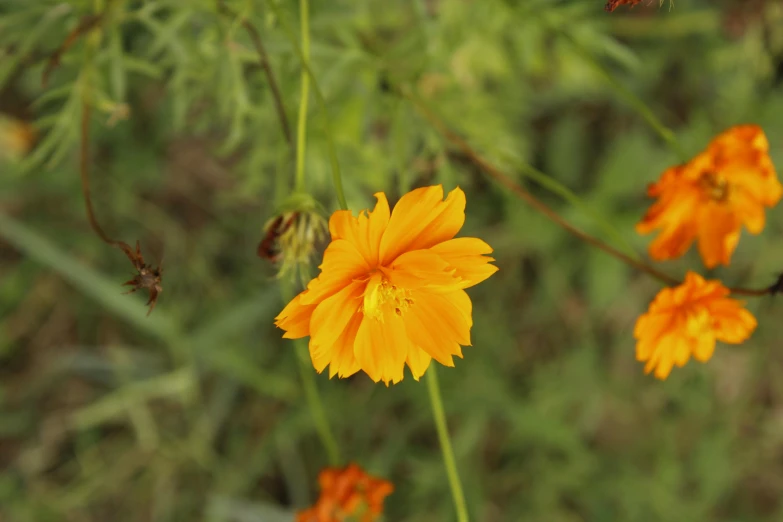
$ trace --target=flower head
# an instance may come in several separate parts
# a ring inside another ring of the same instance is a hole
[[[264,226],[264,237],[258,246],[257,251],[258,256],[279,265],[278,278],[285,278],[299,273],[305,283],[309,280],[310,276],[305,277],[309,270],[311,261],[318,247],[325,240],[327,226],[317,203],[308,194],[294,194],[287,199],[280,208],[278,214],[268,220]]]
[[[761,128],[754,125],[744,125],[731,128],[715,138],[704,151],[687,163],[666,170],[659,181],[649,186],[648,195],[657,199],[636,228],[639,233],[645,234],[657,229],[662,229],[649,247],[650,256],[658,260],[677,258],[686,252],[694,240],[698,240],[699,251],[706,266],[712,268],[719,264],[728,265],[739,240],[741,227],[745,227],[752,234],[759,234],[765,226],[765,207],[771,207],[779,201],[783,191],[768,153],[769,144]]]
[[[416,381],[425,372],[433,358],[447,366],[453,366],[453,356],[462,357],[461,346],[470,345],[470,329],[472,325],[472,305],[465,289],[490,277],[498,268],[488,263],[494,259],[483,255],[493,252],[489,245],[477,238],[453,238],[464,223],[465,194],[458,188],[450,192],[444,202],[442,186],[432,186],[414,190],[404,195],[391,213],[385,194],[377,193],[375,210],[355,217],[348,211],[336,211],[328,222],[332,240],[325,251],[320,275],[309,283],[306,290],[295,297],[276,318],[276,325],[287,332],[283,336],[292,339],[310,336],[309,347],[312,362],[318,373],[330,366],[330,376],[347,377],[363,369],[373,381],[400,382],[406,363]]]
[[[688,272],[685,281],[675,288],[666,288],[659,292],[646,313],[638,318],[633,335],[637,338],[636,359],[645,363],[645,373],[655,370],[655,377],[665,380],[674,365],[682,368],[692,356],[703,363],[711,358],[717,341],[732,344],[739,344],[748,339],[758,323],[753,315],[743,307],[743,303],[728,297],[730,291],[718,281],[706,281],[696,273]]]
[[[369,475],[355,464],[351,464],[344,468],[329,468],[322,470],[319,476],[319,484],[322,491],[317,502],[312,507],[297,514],[297,522],[344,522],[351,520],[358,522],[373,522],[383,511],[383,504],[385,497],[392,493],[394,488],[390,482]]]

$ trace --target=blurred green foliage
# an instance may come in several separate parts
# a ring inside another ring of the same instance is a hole
[[[662,383],[644,375],[634,356],[633,324],[658,289],[656,282],[579,243],[479,173],[388,86],[405,85],[414,89],[481,153],[531,188],[573,224],[612,241],[592,215],[599,215],[641,253],[650,239],[634,235],[633,226],[648,205],[643,188],[678,158],[594,67],[594,60],[646,103],[690,155],[732,123],[758,123],[765,128],[778,166],[783,160],[783,4],[778,0],[680,0],[670,9],[645,3],[606,14],[601,0],[338,0],[311,2],[312,69],[325,95],[350,208],[368,208],[374,191],[386,191],[392,200],[412,187],[437,183],[463,187],[469,200],[464,234],[482,237],[494,247],[500,272],[470,292],[474,302],[473,344],[454,368],[439,373],[471,516],[475,521],[737,521],[783,520],[783,403],[780,305],[767,298],[748,303],[761,324],[751,340],[740,347],[720,346],[707,366],[692,362]],[[282,303],[274,270],[254,255],[265,222],[292,185],[292,163],[257,56],[237,17],[220,13],[213,0],[1,0],[0,5],[0,112],[34,122],[41,138],[27,158],[0,167],[0,520],[279,522],[315,499],[317,473],[327,462],[306,406],[293,347],[271,324]],[[361,374],[347,380],[316,379],[343,454],[397,486],[387,503],[387,521],[453,520],[453,510],[424,385],[410,379],[385,389]],[[77,166],[81,100],[87,88],[92,105],[93,191],[97,215],[112,237],[142,242],[149,262],[165,257],[164,292],[153,315],[146,319],[143,296],[121,296],[119,283],[129,278],[127,260],[94,236],[85,219]],[[226,5],[259,28],[293,125],[296,115],[301,62],[277,19],[262,0],[227,0]],[[743,236],[731,267],[710,273],[728,284],[766,286],[783,267],[782,210],[774,208],[761,237]],[[323,122],[311,101],[306,171],[308,189],[330,210],[336,207]],[[40,83],[47,60],[84,16],[104,12],[100,45],[90,51],[90,34],[67,49],[44,89]],[[523,177],[523,163],[532,164],[581,196],[581,206],[570,204]],[[702,265],[695,254],[663,266],[675,276]],[[297,27],[296,2],[278,2],[289,26]]]

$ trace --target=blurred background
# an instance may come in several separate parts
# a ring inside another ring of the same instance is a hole
[[[637,236],[633,228],[648,206],[644,188],[678,159],[601,71],[600,67],[646,103],[691,155],[732,124],[755,123],[765,128],[777,166],[783,161],[783,2],[776,0],[680,0],[604,11],[603,0],[337,0],[311,2],[311,66],[326,99],[349,205],[354,211],[373,205],[372,193],[384,190],[393,201],[410,188],[430,184],[461,185],[468,197],[464,235],[480,236],[493,246],[500,272],[469,292],[474,302],[473,344],[454,367],[439,372],[460,472],[475,522],[783,521],[783,304],[771,297],[748,302],[760,325],[750,341],[740,346],[719,345],[709,364],[690,363],[662,382],[646,375],[634,355],[633,325],[661,286],[559,230],[470,165],[394,89],[394,84],[410,87],[481,153],[579,227],[616,244],[594,217],[598,216],[641,254],[651,238]],[[301,63],[283,27],[298,29],[298,3],[279,1],[280,18],[261,0],[225,1],[233,15],[220,12],[215,1],[1,0],[0,10],[0,521],[140,521],[285,522],[317,498],[317,473],[328,462],[310,418],[293,347],[271,323],[283,304],[275,267],[255,254],[265,223],[292,185],[293,167],[259,58],[237,18],[239,12],[258,28],[293,128],[297,115]],[[410,377],[390,388],[373,384],[363,373],[343,381],[321,374],[316,380],[343,455],[397,487],[386,503],[386,521],[447,521],[455,518],[425,387]],[[165,260],[164,289],[154,313],[145,318],[146,292],[120,295],[134,271],[122,253],[100,241],[87,224],[78,171],[81,101],[87,92],[92,106],[91,159],[93,201],[98,219],[111,237],[141,244],[147,263]],[[762,236],[744,234],[730,266],[707,273],[695,252],[661,267],[679,278],[689,267],[731,285],[767,286],[783,268],[783,209],[772,209]],[[330,212],[338,207],[332,187],[325,128],[314,96],[308,113],[307,188]],[[85,17],[103,13],[100,29],[75,40],[42,86],[47,61]],[[580,196],[576,207],[522,176],[530,163]]]

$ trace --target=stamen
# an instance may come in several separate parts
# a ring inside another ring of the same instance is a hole
[[[730,186],[727,180],[722,176],[714,172],[706,172],[701,175],[699,181],[702,188],[710,199],[717,202],[725,202],[729,196]]]
[[[414,301],[410,297],[410,292],[403,288],[398,287],[392,284],[385,278],[381,272],[375,272],[371,277],[366,289],[361,310],[365,316],[383,321],[386,313],[393,313],[398,316],[402,317],[408,308],[413,305]]]

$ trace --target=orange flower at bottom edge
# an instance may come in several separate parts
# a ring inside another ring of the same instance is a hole
[[[713,268],[719,264],[728,265],[740,238],[740,231],[743,226],[752,234],[759,234],[765,226],[765,207],[772,207],[782,198],[783,188],[777,177],[769,152],[769,144],[763,130],[755,125],[741,125],[730,128],[712,140],[707,149],[685,164],[670,168],[664,172],[659,181],[648,186],[648,195],[657,199],[636,227],[636,231],[644,235],[660,228],[660,232],[649,246],[650,256],[657,261],[680,257],[689,249],[694,240],[698,240],[698,248],[706,268]]]
[[[680,286],[662,289],[651,304],[647,313],[638,318],[633,335],[637,338],[636,359],[645,363],[645,374],[655,370],[655,378],[666,379],[674,365],[682,368],[692,356],[702,363],[712,358],[716,341],[732,344],[739,344],[746,340],[757,326],[757,322],[753,315],[743,307],[743,303],[728,297],[730,291],[718,281],[707,281],[696,273],[688,272],[685,280]]]
[[[319,478],[321,493],[319,499],[312,507],[297,514],[297,522],[343,522],[349,520],[354,520],[358,522],[372,522],[383,513],[383,504],[385,497],[392,493],[394,488],[390,482],[369,475],[356,464],[351,464],[344,468],[327,468],[321,471]]]

